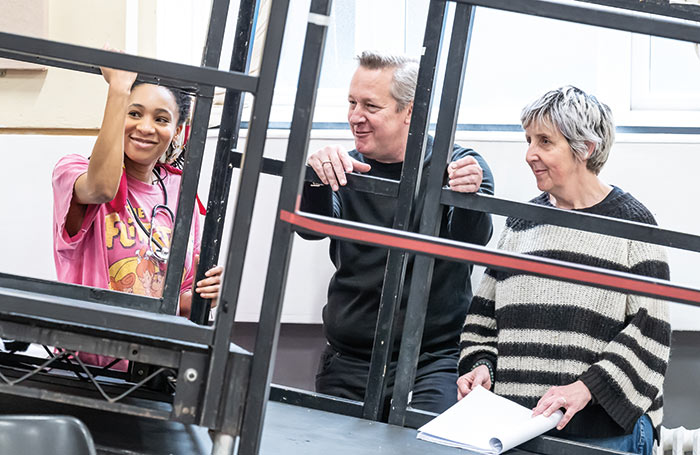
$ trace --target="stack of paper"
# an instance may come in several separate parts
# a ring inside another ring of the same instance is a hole
[[[564,415],[560,410],[547,417],[542,415],[532,418],[532,410],[494,394],[479,386],[456,404],[440,415],[419,429],[417,438],[449,446],[462,448],[485,454],[499,454],[550,430],[556,426]]]

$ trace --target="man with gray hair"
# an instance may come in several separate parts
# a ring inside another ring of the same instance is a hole
[[[365,51],[358,57],[359,65],[351,81],[348,96],[348,120],[356,148],[349,153],[339,146],[327,146],[309,156],[308,161],[324,185],[305,184],[301,206],[304,211],[391,228],[396,210],[396,198],[356,192],[346,188],[346,173],[357,172],[377,177],[399,180],[405,155],[418,72],[418,62],[405,56],[386,55]],[[331,239],[330,255],[336,271],[329,284],[327,305],[323,309],[324,330],[328,343],[320,362],[316,383],[317,392],[360,401],[364,400],[387,256],[387,249]],[[436,260],[423,339],[411,403],[412,407],[441,413],[456,401],[456,389],[459,334],[463,318],[472,297],[470,278],[472,268],[470,264]],[[493,179],[488,165],[475,151],[455,145],[446,172],[451,190],[493,194]],[[441,237],[485,245],[491,237],[492,226],[489,214],[445,206],[442,214]],[[413,254],[408,260],[392,362],[389,372],[388,398],[393,385],[399,342],[411,278],[413,259]],[[410,230],[417,231],[424,203],[425,188],[421,187],[415,202]],[[423,168],[424,174],[431,166],[433,139],[428,137]]]

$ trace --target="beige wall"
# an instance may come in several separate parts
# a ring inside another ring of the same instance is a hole
[[[0,113],[0,128],[98,128],[102,118],[103,102],[95,102],[96,99],[103,100],[106,93],[106,85],[101,77],[54,68],[49,68],[45,71],[8,70],[5,76],[0,78],[0,98],[2,102]],[[106,42],[116,48],[125,48],[126,20],[126,0],[48,0],[48,38],[68,43],[101,48]]]
[[[48,31],[48,0],[3,0],[1,6],[3,13],[0,17],[0,30],[10,33],[19,33],[39,38],[46,38]],[[43,66],[21,61],[6,59],[0,59],[0,69],[20,69],[45,70]]]

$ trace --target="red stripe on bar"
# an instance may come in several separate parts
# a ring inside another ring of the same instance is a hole
[[[346,239],[357,240],[381,246],[395,248],[445,257],[455,258],[488,265],[502,267],[588,283],[597,284],[687,301],[700,302],[700,292],[694,290],[677,288],[663,284],[651,283],[628,278],[619,277],[597,272],[578,270],[558,265],[542,263],[525,259],[503,256],[491,253],[466,250],[461,248],[445,245],[440,245],[421,240],[398,237],[392,235],[365,231],[352,228],[327,224],[288,211],[280,210],[280,219],[286,222],[315,232]]]

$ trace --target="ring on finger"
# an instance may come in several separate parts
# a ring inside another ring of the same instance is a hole
[[[567,403],[567,401],[565,397],[559,397],[562,402],[562,407],[566,407]]]
[[[322,161],[321,164],[323,165],[328,164],[332,164],[332,161],[328,160],[324,160],[326,161]]]

